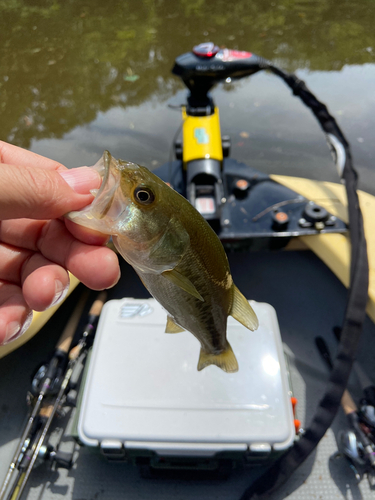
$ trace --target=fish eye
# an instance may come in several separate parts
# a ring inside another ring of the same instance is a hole
[[[152,190],[146,187],[142,186],[140,187],[135,188],[134,192],[134,196],[136,200],[140,203],[144,205],[148,205],[152,203],[155,199],[155,196]]]

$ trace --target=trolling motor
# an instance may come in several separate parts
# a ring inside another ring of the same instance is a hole
[[[322,207],[310,201],[294,191],[274,181],[267,175],[250,166],[230,158],[230,138],[221,136],[218,110],[209,92],[216,83],[246,77],[266,68],[283,76],[264,59],[249,52],[220,48],[212,43],[205,43],[195,46],[192,51],[177,57],[172,72],[180,77],[190,92],[186,104],[182,106],[182,141],[176,141],[175,146],[176,161],[161,166],[154,172],[187,199],[209,223],[227,249],[245,248],[258,250],[264,248],[278,249],[287,245],[291,237],[329,232],[347,232],[346,224],[328,212]]]
[[[223,158],[229,156],[230,146],[230,137],[221,138],[218,111],[208,91],[220,80],[239,78],[250,75],[260,70],[264,64],[264,60],[248,52],[220,48],[212,43],[203,43],[193,48],[192,52],[177,57],[172,72],[181,78],[186,86],[190,91],[187,101],[187,105],[183,112],[183,142],[176,145],[183,163],[186,186],[186,197],[211,224],[217,229],[220,224],[221,206],[225,199],[222,176],[223,164]],[[195,143],[190,140],[194,137]]]

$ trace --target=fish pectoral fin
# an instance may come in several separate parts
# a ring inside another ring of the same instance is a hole
[[[185,330],[178,325],[177,325],[173,319],[169,314],[167,317],[167,322],[165,332],[166,333],[170,334],[179,333],[184,331]]]
[[[165,271],[161,275],[163,276],[174,284],[201,301],[204,302],[204,300],[195,287],[191,281],[186,277],[174,269]]]
[[[181,260],[188,248],[190,243],[190,238],[188,233],[177,217],[172,217],[169,222],[161,238],[152,247],[148,258],[156,265],[163,266],[165,269],[174,268]]]
[[[253,331],[257,329],[259,325],[258,319],[254,311],[247,300],[233,283],[233,290],[234,290],[232,307],[229,314],[244,326],[249,329]]]
[[[238,364],[237,360],[228,341],[225,350],[218,354],[211,354],[207,353],[201,348],[198,364],[198,371],[200,371],[206,367],[210,365],[216,365],[224,371],[228,373],[233,373],[238,371]]]

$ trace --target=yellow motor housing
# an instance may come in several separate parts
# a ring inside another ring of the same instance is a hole
[[[222,162],[223,156],[218,108],[215,107],[213,114],[208,116],[196,116],[188,115],[185,107],[182,108],[183,128],[183,164],[185,169],[187,163],[194,160],[198,160],[203,158],[208,159],[214,159]]]

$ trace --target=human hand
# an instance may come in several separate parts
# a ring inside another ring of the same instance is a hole
[[[111,287],[117,282],[120,276],[119,264],[116,254],[104,246],[109,237],[88,230],[60,217],[68,212],[81,209],[93,200],[90,190],[100,188],[101,178],[94,170],[85,167],[69,170],[59,163],[36,154],[0,141],[0,346],[17,338],[25,332],[32,319],[32,310],[42,311],[64,299],[69,287],[69,279],[68,270],[87,286],[95,290],[99,290]]]

